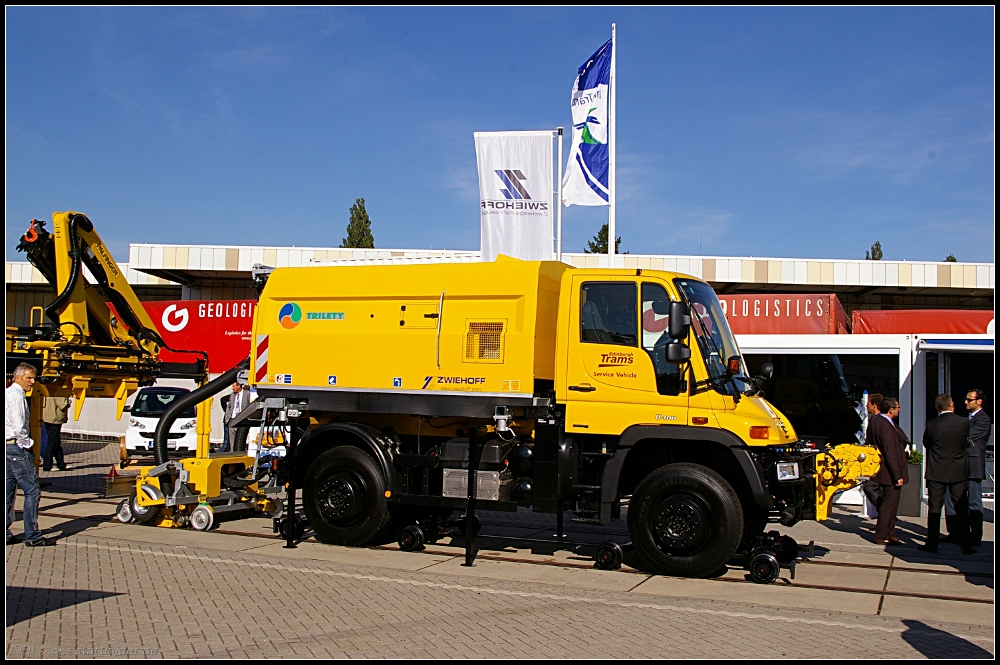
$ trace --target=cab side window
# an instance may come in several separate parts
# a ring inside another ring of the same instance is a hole
[[[656,311],[666,311],[669,306],[670,298],[663,285],[652,283],[643,283],[641,288],[642,302],[641,316],[642,326],[642,346],[652,359],[656,374],[657,392],[662,395],[677,395],[687,388],[681,382],[680,366],[666,362],[665,346],[672,341],[667,332],[669,316],[665,314],[660,314]]]
[[[585,342],[631,346],[638,346],[638,327],[637,284],[622,282],[589,282],[583,284],[581,288],[581,341]]]

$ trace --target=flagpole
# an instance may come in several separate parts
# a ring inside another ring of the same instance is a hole
[[[562,200],[563,178],[563,127],[557,127],[557,168],[558,172],[556,196],[556,260],[561,262],[562,246]]]
[[[608,135],[609,149],[608,159],[609,209],[608,238],[608,245],[609,267],[615,268],[616,240],[616,167],[615,159],[616,142],[616,56],[617,52],[616,43],[616,25],[612,22],[611,55],[609,90],[609,131]]]

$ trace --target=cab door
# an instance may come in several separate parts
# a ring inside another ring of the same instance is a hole
[[[666,318],[654,310],[665,311],[666,306],[653,304],[669,302],[669,297],[663,284],[655,280],[629,277],[596,279],[592,276],[574,276],[565,381],[561,391],[567,405],[566,428],[571,433],[618,434],[633,424],[687,424],[687,392],[677,366],[666,364],[663,346],[670,340],[666,335]]]

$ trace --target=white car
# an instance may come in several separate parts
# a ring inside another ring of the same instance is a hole
[[[154,387],[146,387],[139,390],[131,407],[125,407],[129,418],[125,436],[125,446],[129,457],[145,457],[153,455],[154,434],[160,418],[173,402],[190,391],[184,388]],[[173,423],[168,434],[167,448],[169,457],[183,457],[192,456],[196,453],[197,439],[197,423],[195,407],[192,406],[181,414]]]

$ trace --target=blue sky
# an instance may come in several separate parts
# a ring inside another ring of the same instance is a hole
[[[880,240],[887,259],[994,261],[994,12],[992,8],[755,8],[421,9],[6,8],[6,259],[23,259],[13,248],[30,219],[69,209],[87,212],[117,257],[125,261],[129,242],[339,246],[355,197],[366,197],[377,247],[479,249],[479,221],[473,132],[570,126],[569,96],[577,67],[610,36],[611,21],[618,23],[618,228],[623,250],[640,253],[791,257],[862,258],[872,241]],[[570,207],[564,213],[564,250],[579,251],[607,218],[606,208]]]

